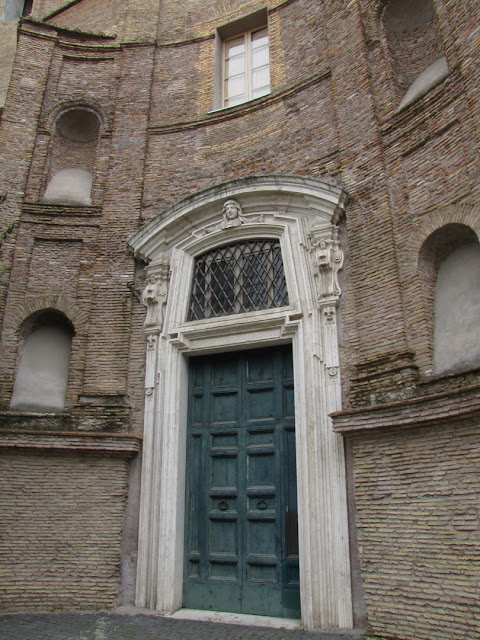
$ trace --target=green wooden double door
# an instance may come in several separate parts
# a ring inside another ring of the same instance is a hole
[[[294,405],[294,385],[291,346],[190,359],[189,408],[186,477],[186,514],[183,606],[190,608],[247,613],[284,617],[300,617]]]

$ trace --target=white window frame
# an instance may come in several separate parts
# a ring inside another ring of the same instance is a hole
[[[238,105],[256,98],[253,95],[254,90],[253,83],[252,50],[252,39],[253,35],[265,30],[267,35],[267,47],[269,52],[270,46],[268,32],[268,25],[264,24],[255,28],[236,35],[223,41],[222,54],[223,65],[222,66],[222,103],[224,108]],[[242,37],[244,44],[244,50],[245,62],[244,66],[245,84],[245,98],[239,102],[232,105],[228,104],[230,98],[227,94],[226,88],[228,79],[227,72],[227,56],[229,43],[235,40],[240,40]],[[268,91],[259,98],[270,93],[270,59],[269,57],[268,66],[269,78]]]
[[[213,111],[222,110],[230,107],[225,107],[224,91],[225,69],[225,43],[234,38],[239,37],[247,33],[254,33],[266,27],[268,31],[268,10],[264,8],[234,21],[217,27],[215,34],[215,63],[213,101]],[[270,57],[270,47],[269,49],[269,59]]]

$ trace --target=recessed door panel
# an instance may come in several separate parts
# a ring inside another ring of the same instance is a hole
[[[300,617],[299,590],[297,515],[292,358],[291,347],[270,349],[190,359],[189,413],[187,457],[184,598],[184,607],[291,617]]]

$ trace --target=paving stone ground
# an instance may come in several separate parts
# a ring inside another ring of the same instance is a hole
[[[218,623],[190,621],[142,615],[123,615],[102,613],[98,614],[5,614],[0,616],[0,640],[367,640],[357,633],[323,633],[233,625]]]

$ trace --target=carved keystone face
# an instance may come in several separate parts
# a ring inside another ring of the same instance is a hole
[[[238,211],[238,206],[233,202],[227,202],[224,206],[224,211],[225,215],[228,220],[232,220],[238,217],[239,212]]]

